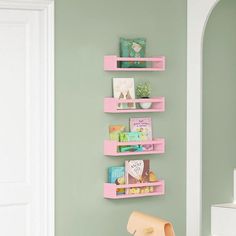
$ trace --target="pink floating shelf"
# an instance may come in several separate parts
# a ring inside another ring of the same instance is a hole
[[[104,143],[104,155],[109,156],[119,156],[138,155],[157,154],[163,154],[165,151],[165,139],[161,138],[160,138],[149,141],[144,141],[126,142],[120,142],[109,140],[105,140]],[[120,146],[124,146],[141,145],[145,145],[149,144],[148,145],[152,144],[154,147],[152,151],[132,152],[119,152],[118,150]]]
[[[165,184],[164,180],[159,180],[161,181],[150,183],[133,184],[127,185],[119,185],[108,183],[104,183],[104,198],[115,199],[134,198],[140,197],[153,196],[164,195],[165,191]],[[143,187],[150,187],[152,186],[154,187],[154,191],[152,193],[136,194],[117,194],[117,189],[121,189],[121,188],[125,189]]]
[[[122,57],[118,57],[114,55],[109,55],[111,56],[104,56],[104,70],[107,71],[164,71],[165,69],[165,57],[163,56],[159,57],[145,58],[133,58],[127,57],[129,58]],[[139,68],[120,68],[119,65],[121,61],[134,61],[132,62],[138,61],[149,62],[151,65],[151,67]]]
[[[147,99],[129,99],[129,100],[113,98],[107,97],[108,98],[104,98],[104,112],[109,113],[132,113],[151,112],[164,112],[165,110],[165,98],[163,97],[159,97]],[[149,109],[118,109],[118,105],[122,103],[140,103],[143,102],[150,102],[152,103],[152,107]]]

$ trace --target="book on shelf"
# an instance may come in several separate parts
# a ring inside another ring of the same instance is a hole
[[[149,117],[145,118],[130,118],[130,131],[133,132],[141,132],[141,133],[140,137],[142,141],[150,141],[153,139],[152,134],[152,119]],[[144,144],[146,145],[142,145],[143,149],[143,151],[152,151],[153,149],[153,145],[151,144]]]
[[[121,132],[120,135],[120,142],[125,142],[140,141],[141,139],[140,137],[141,133],[139,132]],[[141,145],[133,145],[131,146],[120,146],[119,150],[121,151],[119,152],[136,152],[143,151],[143,149]]]
[[[117,141],[121,140],[119,139],[120,137],[120,133],[125,131],[125,126],[123,125],[110,125],[109,128],[109,136],[110,140]]]
[[[125,184],[125,167],[123,166],[116,166],[114,167],[109,167],[108,170],[108,181],[109,183],[113,183],[117,185],[121,185]],[[123,194],[125,193],[125,189],[121,188],[119,189],[117,189],[117,194]]]
[[[127,100],[131,99],[135,99],[134,78],[113,78],[113,97],[119,99]],[[132,103],[119,103],[117,109],[134,109],[136,108],[136,104],[131,102]]]
[[[128,160],[126,161],[125,162],[125,180],[126,184],[131,184],[148,183],[149,181],[150,161],[148,160]],[[130,188],[127,188],[125,192],[127,193],[125,194],[140,194],[149,192],[152,190],[153,192],[153,189],[151,189],[148,187],[134,187]]]

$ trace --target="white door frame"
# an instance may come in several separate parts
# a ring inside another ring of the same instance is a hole
[[[43,141],[42,148],[46,162],[44,167],[45,169],[44,176],[42,181],[43,193],[45,193],[43,201],[44,200],[46,207],[41,211],[45,213],[42,216],[44,229],[45,235],[41,236],[55,236],[55,200],[54,165],[54,1],[38,0],[29,0],[25,1],[19,0],[11,1],[13,0],[0,0],[0,9],[7,9],[30,10],[41,11],[42,15],[42,23],[41,27],[42,37],[41,36],[43,58],[41,61],[43,70],[41,79],[43,80],[43,101],[41,105],[41,110],[44,112],[40,118],[42,120],[43,128],[41,140]]]
[[[187,59],[187,210],[186,217],[187,221],[186,236],[201,236],[202,204],[202,73],[203,41],[206,24],[213,9],[220,0],[188,0],[187,17]]]

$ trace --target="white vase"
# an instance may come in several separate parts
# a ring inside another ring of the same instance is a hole
[[[142,109],[150,109],[152,105],[152,103],[150,102],[140,102],[139,104]],[[141,98],[144,99],[148,99],[146,96],[145,98]]]

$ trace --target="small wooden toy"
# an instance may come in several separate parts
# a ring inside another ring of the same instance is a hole
[[[130,217],[128,222],[127,229],[130,234],[136,236],[175,236],[174,230],[172,224],[169,222],[165,220],[155,217],[144,214],[140,212],[133,212]]]
[[[154,182],[158,181],[158,179],[153,171],[150,171],[149,176],[149,182]]]

